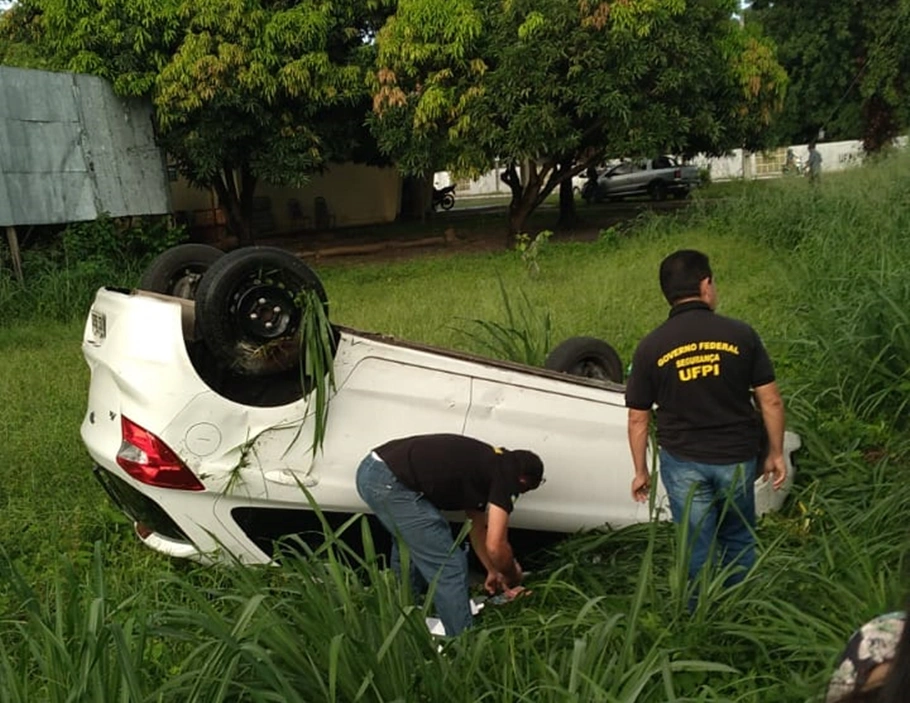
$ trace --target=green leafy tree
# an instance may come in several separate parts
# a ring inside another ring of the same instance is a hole
[[[670,151],[678,153],[722,152],[732,147],[760,144],[772,115],[782,101],[786,79],[770,47],[760,36],[743,31],[732,18],[735,3],[727,0],[632,0],[610,3],[593,0],[399,0],[397,11],[378,34],[379,66],[374,77],[374,129],[382,149],[394,156],[403,172],[423,175],[443,166],[468,176],[482,172],[498,161],[505,166],[503,178],[510,188],[509,238],[523,230],[525,219],[554,189],[605,158]]]
[[[20,20],[29,17],[31,41],[55,68],[98,75],[111,81],[118,95],[151,97],[155,110],[159,140],[181,172],[193,184],[214,189],[227,216],[229,228],[246,244],[252,241],[251,219],[256,183],[262,179],[277,184],[300,185],[330,161],[348,159],[369,151],[363,124],[370,103],[364,74],[373,65],[375,49],[369,38],[386,14],[382,0],[328,0],[321,3],[263,0],[23,0],[2,23],[26,31]]]
[[[779,57],[792,81],[782,116],[776,128],[782,141],[801,142],[813,140],[822,128],[827,139],[863,139],[867,151],[878,151],[910,124],[910,92],[907,77],[910,73],[910,0],[765,0],[755,0],[746,15],[749,22],[759,26],[779,45]]]
[[[37,40],[39,24],[37,20],[38,14],[32,6],[19,3],[3,10],[0,2],[0,65],[39,69],[48,67],[48,61],[42,54],[37,45]]]

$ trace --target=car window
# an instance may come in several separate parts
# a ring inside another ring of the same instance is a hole
[[[607,174],[609,176],[622,175],[630,173],[634,170],[632,162],[624,162],[612,168]]]
[[[661,156],[655,159],[654,165],[654,169],[671,168],[675,165],[670,157],[665,156]]]

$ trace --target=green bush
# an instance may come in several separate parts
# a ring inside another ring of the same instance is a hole
[[[186,239],[183,228],[171,228],[166,221],[134,218],[125,224],[106,216],[94,221],[72,224],[48,243],[24,251],[22,255],[24,282],[20,284],[13,276],[12,267],[7,260],[0,259],[0,324],[37,319],[67,321],[84,316],[97,288],[105,285],[130,287],[136,284],[145,266],[156,254]]]

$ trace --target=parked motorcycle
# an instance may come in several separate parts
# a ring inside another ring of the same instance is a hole
[[[432,205],[433,211],[440,207],[444,210],[451,210],[455,203],[455,197],[454,195],[455,185],[453,184],[440,189],[433,187]]]

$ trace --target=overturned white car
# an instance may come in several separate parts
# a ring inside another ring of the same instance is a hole
[[[607,343],[591,338],[572,338],[553,350],[545,370],[406,342],[333,325],[334,380],[323,415],[312,401],[314,382],[301,369],[300,354],[272,353],[282,340],[299,339],[302,329],[299,292],[314,289],[325,302],[321,282],[303,262],[278,248],[254,247],[225,254],[203,245],[181,245],[160,256],[142,279],[145,290],[99,289],[84,331],[83,352],[92,372],[88,408],[80,431],[102,485],[132,520],[142,542],[165,554],[202,560],[234,558],[253,563],[271,561],[277,539],[312,527],[311,498],[327,516],[344,516],[367,510],[355,491],[354,474],[359,462],[371,448],[393,438],[422,433],[460,433],[502,446],[531,449],[543,458],[547,484],[518,501],[511,525],[559,533],[649,520],[649,507],[632,501],[629,491],[633,473],[627,442],[621,360]],[[755,482],[758,512],[779,508],[793,480],[791,453],[799,447],[799,437],[788,432],[785,451],[790,468],[786,486],[776,493],[762,480]],[[313,452],[314,424],[325,421],[322,450]]]

